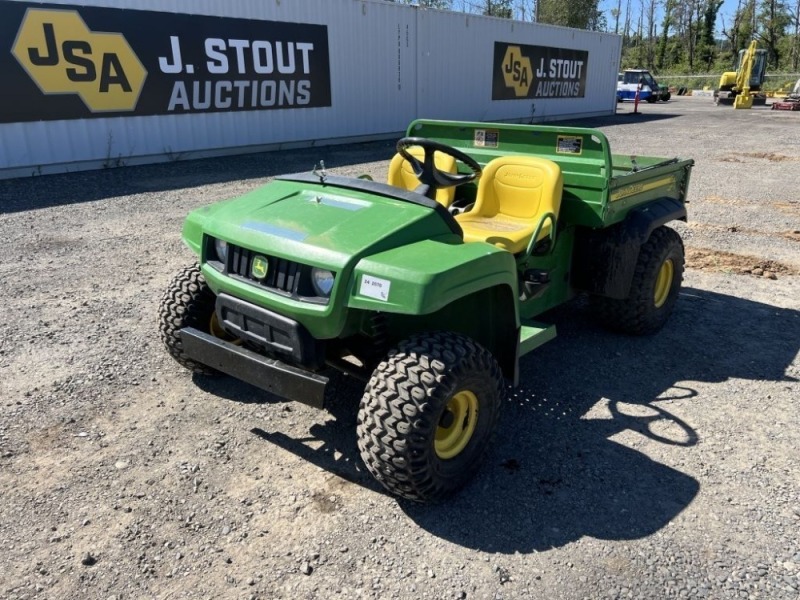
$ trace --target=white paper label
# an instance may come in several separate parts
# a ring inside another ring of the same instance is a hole
[[[360,295],[376,299],[382,301],[388,301],[391,284],[390,281],[364,274],[361,279],[361,283],[359,293]]]

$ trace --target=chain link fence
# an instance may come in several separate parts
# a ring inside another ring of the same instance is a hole
[[[685,88],[689,90],[700,90],[707,89],[712,90],[717,87],[720,79],[721,73],[715,73],[711,74],[677,75],[661,75],[657,77],[658,83],[676,89]],[[770,92],[781,91],[790,92],[800,76],[800,73],[774,73],[765,75],[764,91]]]

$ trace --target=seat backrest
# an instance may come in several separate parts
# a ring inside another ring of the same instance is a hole
[[[474,211],[485,217],[493,217],[499,214],[512,218],[538,220],[538,216],[550,212],[557,216],[560,208],[563,186],[563,180],[560,167],[553,161],[541,158],[519,155],[511,155],[494,159],[487,164],[479,181]]]
[[[410,163],[397,153],[390,163],[387,184],[413,191],[421,184],[411,168]],[[455,158],[437,151],[434,156],[434,164],[439,171],[453,174],[457,172]],[[452,204],[455,196],[455,187],[438,188],[435,195],[435,200],[447,208]],[[418,146],[412,146],[407,151],[422,162],[424,159],[424,150]]]

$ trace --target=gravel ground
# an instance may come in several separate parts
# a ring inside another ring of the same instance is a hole
[[[162,292],[174,273],[193,258],[180,241],[181,220],[189,209],[251,190],[277,173],[306,169],[321,158],[339,174],[385,174],[393,145],[375,143],[0,182],[0,234],[8,251],[0,266],[5,314],[0,330],[0,597],[8,599],[269,598],[568,598],[800,598],[800,385],[800,198],[800,115],[759,109],[741,111],[713,106],[709,99],[677,99],[632,113],[625,104],[616,117],[597,120],[618,153],[695,157],[689,224],[680,226],[690,256],[684,289],[672,320],[660,334],[642,339],[612,335],[595,326],[581,300],[553,313],[560,337],[524,358],[522,384],[505,405],[496,442],[477,478],[448,504],[420,506],[385,495],[360,464],[355,439],[355,393],[341,397],[330,413],[274,400],[237,381],[194,379],[170,359],[157,338],[156,313]]]

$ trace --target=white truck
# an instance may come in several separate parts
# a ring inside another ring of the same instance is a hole
[[[648,70],[640,69],[630,69],[618,74],[617,95],[617,102],[630,101],[634,101],[638,88],[639,94],[639,100],[653,103],[659,100],[666,101],[670,99],[671,95],[669,91],[659,85]]]

